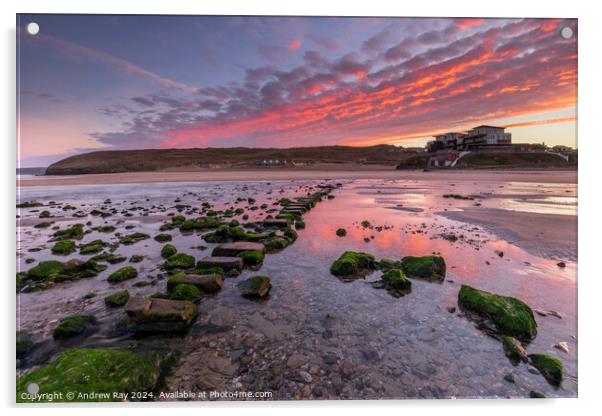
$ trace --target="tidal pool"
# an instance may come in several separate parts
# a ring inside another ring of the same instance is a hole
[[[576,215],[576,185],[492,181],[476,184],[471,181],[347,180],[327,198],[302,217],[306,225],[296,242],[281,252],[267,255],[259,272],[244,270],[240,276],[226,279],[220,293],[201,300],[199,317],[185,337],[135,337],[113,334],[112,326],[124,315],[123,310],[105,308],[103,297],[126,287],[133,294],[147,295],[165,289],[167,274],[161,269],[160,244],[151,238],[130,246],[120,245],[114,254],[146,256],[141,263],[134,264],[140,277],[111,286],[105,277],[128,262],[112,265],[96,277],[58,285],[48,290],[17,294],[17,328],[28,330],[49,344],[39,362],[19,368],[23,373],[66,347],[81,345],[121,345],[160,343],[182,352],[180,362],[165,379],[164,392],[213,390],[224,391],[271,391],[274,399],[363,399],[527,397],[532,389],[553,398],[577,396],[577,295],[576,258],[561,259],[537,255],[499,237],[494,230],[470,223],[451,220],[440,213],[468,209],[522,210],[526,212]],[[87,215],[82,218],[72,218],[73,211],[63,211],[61,206],[20,209],[17,232],[17,271],[25,271],[41,260],[65,258],[50,253],[52,228],[37,229],[39,211],[48,209],[54,217],[45,220],[61,226],[92,221],[91,227],[110,223],[119,233],[142,232],[154,237],[171,213],[179,213],[175,204],[197,207],[206,200],[217,210],[241,206],[252,222],[265,218],[266,209],[248,210],[248,203],[236,199],[254,197],[256,206],[266,203],[269,210],[279,198],[302,196],[321,181],[274,181],[270,182],[226,182],[28,187],[20,190],[19,199],[70,204]],[[562,359],[566,377],[560,388],[551,387],[541,375],[530,372],[528,364],[512,365],[505,356],[501,343],[480,330],[457,308],[457,295],[461,284],[522,299],[534,309],[558,312],[561,317],[536,315],[538,335],[527,347],[528,353],[541,352]],[[385,290],[374,289],[370,283],[379,278],[380,272],[346,284],[329,273],[330,264],[346,250],[371,252],[376,258],[398,259],[408,255],[440,254],[447,262],[447,279],[440,284],[414,280],[410,295],[393,299]],[[100,320],[100,329],[88,339],[52,342],[52,331],[61,317],[81,312],[92,314]],[[235,284],[254,274],[270,275],[273,287],[267,300],[255,301],[242,298]],[[201,240],[201,233],[183,233],[173,229],[173,245],[199,260],[216,246]],[[86,214],[99,207],[127,209],[131,216],[116,214],[103,219]],[[99,239],[115,241],[113,234],[94,232],[85,235],[81,243]],[[569,344],[568,354],[552,346],[563,340]],[[468,196],[473,199],[443,198],[444,193]],[[514,383],[503,380],[510,371],[517,377]],[[338,227],[348,230],[345,238],[335,235]],[[459,238],[453,242],[443,237],[451,233]],[[75,253],[66,258],[88,258]],[[370,221],[371,227],[362,226],[362,221]],[[556,266],[562,259],[567,267]]]

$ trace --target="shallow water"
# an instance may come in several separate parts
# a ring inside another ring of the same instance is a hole
[[[271,276],[272,286],[269,299],[258,302],[241,298],[235,284],[256,272],[245,270],[240,277],[227,279],[220,293],[201,302],[199,318],[185,338],[166,340],[172,347],[183,350],[181,363],[166,380],[165,391],[195,391],[201,389],[273,391],[274,398],[355,398],[527,397],[532,389],[550,396],[573,397],[577,394],[576,263],[568,261],[565,269],[558,268],[555,260],[534,256],[475,225],[448,220],[436,212],[461,209],[480,203],[481,207],[569,215],[567,209],[576,211],[576,186],[570,185],[482,182],[357,180],[342,181],[344,185],[303,217],[306,224],[295,243],[279,253],[268,254],[259,273]],[[175,199],[195,206],[210,200],[218,210],[233,206],[237,197],[254,197],[258,204],[271,203],[284,196],[302,196],[315,181],[282,181],[241,183],[231,182],[22,188],[20,201],[35,199],[68,203],[87,211],[102,205],[105,198],[112,198],[111,207],[149,207],[148,215],[138,208],[132,217],[55,218],[58,226],[91,220],[94,226],[107,222],[124,234],[136,231],[155,235],[169,213],[174,212]],[[18,294],[18,326],[49,338],[58,318],[84,310],[100,319],[102,329],[84,343],[115,342],[108,329],[124,312],[104,308],[103,297],[125,287],[133,294],[146,295],[166,288],[159,253],[162,245],[151,239],[129,246],[120,245],[115,254],[143,254],[148,257],[137,265],[139,278],[109,286],[105,276],[128,263],[112,265],[97,277],[64,284],[43,292]],[[527,348],[528,352],[544,352],[562,359],[567,374],[560,390],[550,386],[541,375],[530,373],[526,365],[513,366],[504,355],[501,343],[483,333],[459,311],[449,313],[447,308],[456,306],[457,294],[462,282],[495,293],[519,297],[535,309],[559,311],[563,318],[537,316],[538,336]],[[414,280],[411,294],[398,299],[369,285],[380,273],[346,284],[329,274],[330,264],[345,250],[367,251],[379,258],[399,259],[404,256],[440,253],[447,261],[447,280],[440,284]],[[27,270],[26,258],[53,259],[47,239],[51,231],[34,229],[38,213],[23,208],[18,235],[18,269]],[[198,234],[183,235],[174,229],[172,245],[198,258],[209,254],[214,245],[202,241]],[[449,193],[475,196],[475,200],[444,199],[441,195]],[[93,233],[85,235],[82,243],[99,238],[110,240],[111,234]],[[561,340],[569,343],[569,354],[552,347]],[[441,237],[444,232],[463,236],[454,243]],[[511,371],[517,375],[516,383],[507,383],[502,377]],[[262,210],[247,211],[253,221],[265,215]],[[339,238],[334,232],[341,227],[347,229],[347,237]],[[151,285],[137,288],[132,284],[147,280]],[[309,373],[311,381],[299,376],[300,370]],[[369,229],[359,225],[364,219],[373,225]],[[26,252],[31,247],[44,247],[40,252]],[[98,296],[82,300],[92,290]],[[50,211],[65,216],[61,208]],[[205,245],[205,251],[190,248]],[[124,230],[129,223],[136,229]]]

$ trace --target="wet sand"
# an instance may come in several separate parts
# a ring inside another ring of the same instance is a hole
[[[577,261],[577,216],[536,213],[494,209],[472,208],[468,207],[461,211],[449,211],[436,213],[450,219],[467,223],[481,225],[501,238],[519,246],[528,252],[546,258]]]
[[[143,183],[170,182],[223,181],[266,180],[309,180],[332,179],[400,179],[427,180],[480,181],[536,182],[541,183],[577,183],[577,170],[446,170],[425,172],[418,170],[377,169],[368,166],[355,169],[315,169],[215,169],[209,170],[141,172],[40,177],[24,178],[16,181],[18,187],[41,186]]]

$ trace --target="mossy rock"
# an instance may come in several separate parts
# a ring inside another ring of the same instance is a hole
[[[179,224],[179,230],[183,232],[189,232],[194,230],[195,228],[195,222],[192,220],[187,220]]]
[[[111,233],[115,231],[116,229],[117,228],[111,225],[102,225],[100,226],[99,226],[92,228],[95,231],[105,233]]]
[[[42,211],[41,211],[38,217],[41,218],[48,218],[52,216],[48,210],[44,210]]]
[[[186,219],[184,216],[180,215],[176,215],[172,217],[171,222],[174,224],[180,224],[186,221]]]
[[[177,250],[175,246],[171,244],[165,244],[162,248],[161,252],[161,256],[166,259],[176,254],[177,252]]]
[[[58,255],[67,255],[72,253],[76,250],[76,246],[74,241],[70,240],[62,240],[57,242],[56,242],[51,249],[51,253]]]
[[[539,370],[544,377],[552,386],[558,387],[561,385],[563,378],[563,365],[560,359],[555,358],[545,354],[530,354],[528,357],[532,365]]]
[[[145,257],[146,256],[140,255],[132,255],[129,260],[130,263],[139,263],[143,261]]]
[[[208,216],[206,217],[200,217],[194,220],[194,228],[198,230],[204,230],[217,228],[222,225],[223,225],[223,223],[215,217]]]
[[[295,223],[295,229],[299,230],[301,229],[305,229],[306,226],[304,221],[299,219]]]
[[[529,306],[520,300],[512,297],[503,296],[480,290],[467,285],[462,285],[458,295],[458,303],[463,309],[493,322],[498,332],[503,335],[511,336],[525,342],[531,341],[537,334],[537,324],[534,318],[533,312]]]
[[[347,235],[347,231],[343,228],[340,228],[336,230],[336,235],[340,237],[345,237]]]
[[[267,276],[255,276],[240,282],[237,286],[240,291],[242,296],[248,298],[262,298],[266,296],[269,292],[271,288],[270,278]]]
[[[56,282],[69,281],[97,276],[99,272],[105,270],[106,266],[100,265],[96,262],[92,260],[84,261],[77,259],[73,259],[64,263],[55,260],[43,261],[27,271],[27,273],[20,275],[20,283],[24,291],[32,291],[46,289]]]
[[[516,363],[520,361],[527,361],[527,353],[524,348],[521,344],[516,338],[504,335],[502,337],[502,342],[505,354],[511,362]]]
[[[16,208],[30,208],[43,206],[43,203],[40,202],[36,200],[30,200],[32,201],[27,201],[20,203],[16,204]]]
[[[107,253],[105,252],[92,257],[91,260],[102,262],[107,262],[110,264],[115,264],[123,262],[127,260],[127,257],[119,255],[117,255],[113,253]]]
[[[400,261],[396,261],[389,259],[381,259],[379,263],[379,268],[384,272],[385,272],[392,269],[400,269],[401,267],[401,263]]]
[[[78,240],[82,239],[84,235],[83,224],[75,224],[65,229],[60,229],[54,232],[53,235],[56,239],[61,240],[75,239]]]
[[[262,264],[264,259],[265,253],[261,250],[250,250],[246,251],[240,252],[237,256],[242,258],[245,265],[250,266],[258,266]]]
[[[83,349],[78,348],[65,351],[58,356],[56,360],[28,374],[17,379],[17,402],[28,402],[26,394],[28,385],[35,382],[39,387],[39,394],[53,397],[55,393],[62,393],[63,401],[74,402],[123,401],[118,394],[136,392],[153,391],[159,380],[167,354],[154,352],[136,353],[128,350],[103,348]],[[68,400],[66,395],[70,392],[81,393],[85,396],[77,396],[72,400]],[[85,393],[95,393],[94,398],[86,398]]]
[[[165,269],[169,270],[178,269],[189,269],[195,267],[195,259],[193,256],[183,253],[176,253],[169,257],[164,264]]]
[[[421,257],[409,256],[404,257],[401,261],[401,268],[408,278],[416,278],[442,282],[444,280],[446,272],[446,267],[445,260],[440,256],[429,255]]]
[[[108,244],[102,240],[97,239],[85,244],[80,245],[80,249],[79,253],[82,255],[86,255],[98,253],[104,249]]]
[[[96,319],[90,315],[74,315],[62,319],[57,327],[53,330],[53,339],[66,339],[81,335],[94,324],[96,323]]]
[[[376,262],[374,256],[368,253],[358,252],[346,251],[333,263],[330,269],[331,274],[338,277],[360,277],[376,269]]]
[[[289,227],[285,229],[283,234],[285,238],[287,238],[291,243],[296,241],[298,237],[298,235],[296,231]]]
[[[406,277],[402,270],[398,269],[390,269],[382,275],[382,279],[385,283],[386,287],[393,296],[402,296],[407,294],[411,292],[412,283]]]
[[[120,238],[120,242],[125,245],[131,245],[143,240],[151,238],[148,234],[136,232],[122,237]]]
[[[48,261],[43,261],[39,263],[35,266],[27,271],[27,278],[34,280],[43,280],[51,276],[56,275],[60,273],[64,270],[64,266],[62,262],[54,260],[50,260]]]
[[[120,307],[124,306],[129,301],[130,295],[127,290],[123,290],[115,293],[104,298],[105,305],[109,307]]]
[[[175,300],[185,300],[194,302],[198,302],[200,299],[202,294],[200,290],[194,285],[190,284],[178,284],[173,290],[170,294],[170,299]]]
[[[114,272],[109,275],[108,279],[107,279],[109,283],[118,283],[127,280],[131,279],[136,278],[138,274],[136,269],[130,265],[125,267],[121,268]]]
[[[36,343],[31,333],[21,330],[16,332],[16,358],[21,359],[25,358],[36,346]]]
[[[47,228],[51,226],[53,223],[54,222],[50,222],[44,221],[39,223],[35,225],[34,224],[34,228],[41,229]]]
[[[163,243],[163,242],[167,242],[172,240],[172,236],[169,234],[165,233],[161,233],[157,235],[154,238],[155,241]]]
[[[290,245],[290,241],[286,238],[278,236],[274,236],[261,240],[265,247],[267,252],[272,252],[284,249]]]

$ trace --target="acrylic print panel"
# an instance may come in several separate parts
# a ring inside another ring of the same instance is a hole
[[[569,19],[404,18],[63,15],[18,15],[17,344],[16,401],[280,400],[576,397],[577,393],[577,183],[576,115],[577,21]]]

